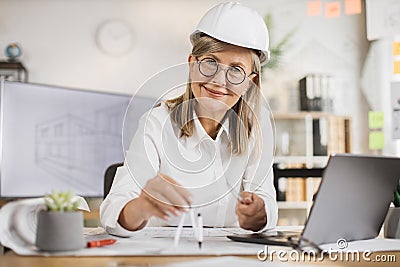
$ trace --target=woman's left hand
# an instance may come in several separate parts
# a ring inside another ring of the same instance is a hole
[[[236,209],[236,214],[237,214],[240,227],[247,230],[258,231],[262,229],[266,225],[267,219],[267,215],[265,209],[265,204],[263,199],[254,193],[244,191],[240,193],[241,200],[239,200]]]

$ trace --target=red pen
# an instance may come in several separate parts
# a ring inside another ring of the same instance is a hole
[[[87,242],[87,247],[89,248],[96,247],[100,247],[113,244],[118,240],[115,239],[106,239],[102,240],[95,240]]]

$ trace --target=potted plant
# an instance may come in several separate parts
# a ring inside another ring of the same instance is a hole
[[[290,40],[293,36],[295,33],[296,29],[293,29],[287,33],[278,41],[271,43],[269,48],[270,52],[270,59],[266,65],[262,66],[262,71],[263,71],[267,68],[271,70],[279,68],[281,66],[283,54],[284,54],[286,49],[290,48]],[[264,21],[268,29],[270,36],[271,37],[272,35],[273,29],[274,27],[273,22],[272,15],[268,13],[264,17]],[[275,39],[275,38],[269,38],[271,39]]]
[[[390,207],[387,216],[385,220],[384,229],[384,236],[387,238],[395,238],[399,239],[400,237],[400,183],[398,183],[396,189],[394,193],[393,201],[394,207]]]
[[[79,201],[71,191],[63,192],[59,192],[53,191],[52,193],[45,196],[45,202],[47,209],[39,212],[36,239],[36,245],[40,250],[51,251],[75,250],[83,248],[85,244],[83,234],[83,212],[78,210]]]
[[[269,13],[264,16],[264,20],[269,32],[270,45],[269,43],[270,57],[268,63],[261,67],[261,79],[265,96],[268,98],[268,102],[272,110],[276,111],[280,109],[287,109],[285,108],[289,95],[289,89],[287,86],[290,81],[288,80],[285,61],[285,57],[284,57],[292,45],[292,39],[298,27],[294,28],[282,35],[281,29],[278,38],[272,15]]]

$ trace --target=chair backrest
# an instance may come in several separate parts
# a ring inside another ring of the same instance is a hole
[[[111,188],[116,172],[118,167],[123,166],[123,165],[122,161],[121,163],[116,163],[109,166],[106,170],[104,176],[104,188],[103,186],[104,192],[104,199],[107,196]]]

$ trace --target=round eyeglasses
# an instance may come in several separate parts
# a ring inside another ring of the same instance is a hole
[[[200,61],[196,58],[199,68],[200,73],[205,76],[207,77],[211,77],[215,75],[216,75],[219,70],[221,64],[216,61],[215,59],[207,57],[201,60]],[[238,85],[242,83],[247,78],[246,73],[242,67],[238,66],[230,66],[226,68],[226,70],[225,75],[228,82],[234,85]],[[250,75],[253,74],[257,74],[253,71]]]

